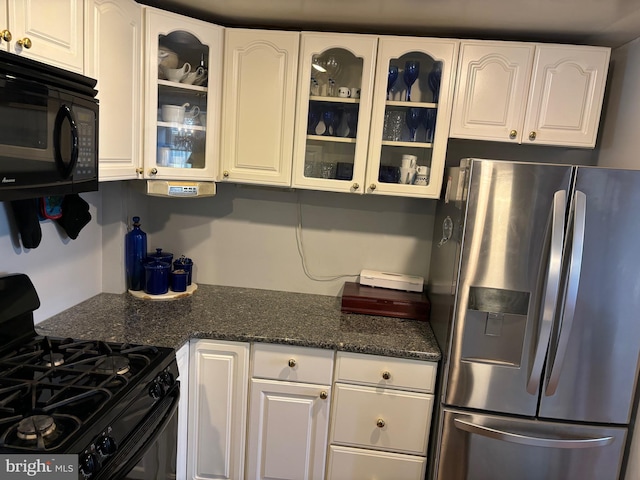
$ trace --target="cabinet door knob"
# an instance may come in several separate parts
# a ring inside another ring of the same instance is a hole
[[[354,191],[355,190],[358,190],[359,188],[359,184],[357,183],[353,183],[352,187]]]
[[[371,189],[369,190],[373,190],[372,191],[376,189],[376,184],[372,183],[369,188]]]
[[[382,418],[378,418],[376,423],[377,427],[382,428],[385,426],[385,422]]]
[[[136,168],[135,171],[138,174],[143,174],[143,169],[141,168]]]
[[[157,172],[157,168],[152,168],[149,173],[152,175],[156,175],[158,171]]]
[[[383,371],[382,374],[382,378],[385,380],[389,380],[391,376],[390,372],[386,371]]]
[[[533,141],[534,140],[536,139],[536,133],[537,132],[533,131],[529,133],[529,140]]]
[[[21,39],[17,41],[17,44],[20,46],[25,48],[26,49],[30,49],[32,45],[32,41],[27,37],[23,38],[25,39]]]
[[[226,169],[223,173],[223,177],[228,178],[229,176],[229,171],[226,171]]]
[[[288,364],[288,366],[292,368],[296,366],[297,363],[295,359],[291,358],[293,359],[289,359]]]
[[[511,130],[509,134],[509,138],[514,139],[515,139],[517,135],[517,131],[515,130]]]
[[[321,391],[319,397],[320,395],[320,398],[324,400],[328,398],[328,393],[325,391]]]
[[[6,29],[0,32],[0,38],[6,42],[10,42],[12,39],[12,35],[10,31]]]

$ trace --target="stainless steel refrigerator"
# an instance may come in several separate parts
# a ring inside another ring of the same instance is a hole
[[[459,169],[450,169],[445,198],[438,202],[429,286],[432,309],[431,322],[443,352],[440,375],[440,401],[432,446],[431,475],[438,480],[597,480],[618,479],[622,472],[626,444],[630,437],[640,353],[640,172],[562,165],[464,159]]]

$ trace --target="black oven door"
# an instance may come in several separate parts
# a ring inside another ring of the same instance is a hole
[[[179,382],[176,382],[166,395],[147,416],[141,424],[132,427],[134,432],[125,444],[119,446],[117,453],[103,467],[95,477],[95,480],[134,480],[176,480],[177,426],[178,420]]]

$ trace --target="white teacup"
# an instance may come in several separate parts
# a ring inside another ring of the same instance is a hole
[[[206,75],[206,73],[203,67],[199,67],[194,71],[186,74],[180,82],[187,84],[194,84],[199,85]]]
[[[417,156],[413,155],[408,155],[406,154],[402,156],[401,165],[402,167],[416,169],[417,161]]]
[[[187,62],[180,68],[174,69],[168,68],[164,68],[164,73],[168,80],[175,82],[181,82],[185,77],[185,76],[191,72],[191,65]]]
[[[339,87],[338,90],[338,96],[344,98],[349,98],[351,95],[351,90],[347,87]]]
[[[164,122],[169,122],[182,124],[184,123],[186,106],[187,108],[190,104],[186,103],[182,105],[162,105],[161,110],[161,117]]]
[[[416,169],[414,168],[404,167],[400,167],[399,172],[400,170],[400,176],[398,182],[398,183],[403,184],[411,184],[414,182],[414,178],[416,173]]]
[[[414,181],[414,184],[417,185],[426,185],[428,184],[427,179],[427,175],[423,174],[416,174]]]
[[[418,166],[417,165],[416,170],[417,175],[423,175],[428,176],[429,172],[429,167],[427,166]]]

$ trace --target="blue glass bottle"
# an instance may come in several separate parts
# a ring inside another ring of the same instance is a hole
[[[126,276],[127,288],[136,291],[143,290],[144,285],[145,271],[143,265],[143,261],[147,254],[147,234],[140,229],[140,218],[134,215],[133,220],[133,229],[127,233],[125,237],[125,254]]]

